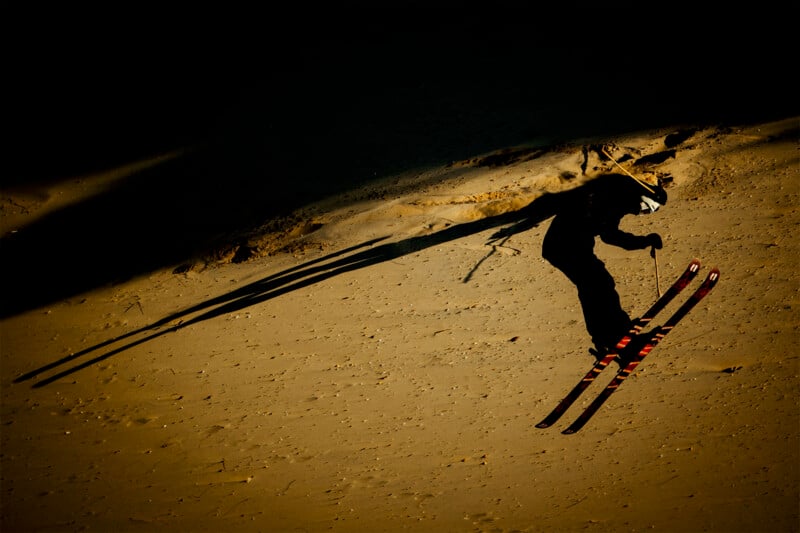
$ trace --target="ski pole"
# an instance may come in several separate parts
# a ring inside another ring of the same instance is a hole
[[[654,258],[655,266],[656,285],[658,298],[660,298],[662,294],[660,287],[659,270],[658,262],[656,252],[656,248],[652,246],[651,251],[651,256]]]
[[[603,146],[602,150],[603,154],[607,156],[612,162],[630,177],[634,179],[638,183],[647,190],[652,193],[655,191],[646,183],[640,179],[635,176],[630,172],[619,164],[609,153]]]

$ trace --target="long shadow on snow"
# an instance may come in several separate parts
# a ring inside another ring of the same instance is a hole
[[[229,313],[233,313],[301,288],[315,284],[341,274],[399,258],[405,255],[502,225],[514,223],[501,232],[503,239],[530,228],[554,215],[560,203],[570,191],[543,195],[520,210],[448,227],[432,234],[408,238],[400,241],[378,244],[390,237],[377,238],[282,271],[219,296],[167,316],[151,324],[92,346],[31,371],[16,378],[14,382],[19,383],[33,379],[46,372],[57,369],[91,353],[123,341],[128,342],[95,357],[58,372],[33,384],[34,388],[42,387],[109,358],[133,347],[156,339],[161,336]],[[138,335],[144,335],[137,340],[128,340]]]

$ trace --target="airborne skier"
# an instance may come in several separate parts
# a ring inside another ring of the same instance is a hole
[[[621,230],[619,224],[624,216],[653,213],[668,200],[666,192],[660,185],[650,185],[623,174],[606,174],[571,192],[567,200],[562,202],[544,238],[541,256],[562,272],[576,285],[587,330],[595,346],[593,353],[599,359],[603,358],[630,329],[632,324],[630,316],[622,309],[614,280],[603,263],[594,253],[595,237],[599,236],[603,242],[629,250],[662,248],[662,238],[655,232],[641,237]]]
[[[587,329],[595,345],[593,352],[597,360],[593,367],[569,393],[536,427],[543,428],[551,427],[615,358],[621,366],[616,376],[582,414],[562,433],[571,434],[580,430],[606,400],[636,368],[652,349],[714,286],[719,278],[719,269],[713,268],[701,286],[663,325],[643,334],[641,330],[689,284],[700,268],[700,260],[694,259],[681,276],[651,307],[644,315],[634,320],[622,309],[613,278],[594,252],[595,238],[599,236],[603,242],[629,250],[652,248],[651,255],[663,246],[661,236],[656,233],[640,236],[625,232],[619,226],[624,216],[654,213],[667,202],[667,194],[663,187],[646,183],[630,174],[605,174],[575,189],[541,197],[522,209],[523,218],[514,225],[496,232],[491,239],[505,238],[535,226],[552,215],[552,221],[544,237],[542,256],[562,272],[576,285]]]

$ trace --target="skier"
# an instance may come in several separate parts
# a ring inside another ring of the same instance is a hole
[[[564,195],[545,235],[541,256],[566,275],[576,286],[587,330],[595,346],[590,352],[598,359],[604,357],[631,328],[632,320],[622,308],[614,280],[603,263],[594,253],[595,237],[599,236],[603,242],[629,250],[651,248],[651,254],[662,247],[662,238],[655,232],[641,237],[621,230],[619,224],[624,216],[653,213],[668,200],[666,192],[661,186],[647,184],[628,175],[618,174],[605,174]]]

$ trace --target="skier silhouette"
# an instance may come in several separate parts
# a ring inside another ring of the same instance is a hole
[[[586,328],[594,344],[593,355],[599,359],[605,356],[632,327],[632,319],[622,308],[613,277],[609,273],[604,264],[594,253],[595,239],[598,235],[604,243],[628,250],[651,248],[653,254],[663,246],[661,236],[656,233],[640,236],[625,232],[618,227],[624,216],[653,213],[668,200],[666,192],[661,186],[647,184],[629,175],[610,173],[600,176],[575,189],[543,197],[538,200],[548,200],[550,210],[555,214],[545,235],[542,248],[542,257],[566,275],[577,288]],[[493,237],[508,236],[532,227],[536,223],[524,221],[496,233]]]

